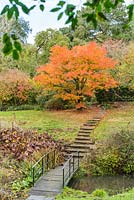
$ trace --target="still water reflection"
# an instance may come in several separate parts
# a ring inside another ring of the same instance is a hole
[[[134,187],[134,177],[124,176],[89,176],[91,177],[87,176],[89,177],[85,177],[78,179],[74,179],[69,183],[69,187],[80,190],[85,191],[89,193],[93,192],[96,189],[104,189],[111,195],[123,192],[124,191],[133,187]]]

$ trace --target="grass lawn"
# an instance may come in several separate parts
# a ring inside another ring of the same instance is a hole
[[[10,126],[10,128],[14,120],[18,127],[19,126],[23,128],[30,129],[35,129],[39,132],[47,132],[55,137],[55,139],[64,139],[68,141],[73,141],[81,125],[97,113],[97,109],[95,108],[88,109],[90,110],[80,112],[80,111],[71,110],[61,111],[38,111],[34,110],[22,111],[12,111],[0,112],[0,119],[1,125],[6,122],[6,126]]]
[[[81,112],[73,110],[61,111],[38,111],[32,110],[28,111],[12,111],[0,112],[0,124],[1,128],[4,125],[11,127],[13,120],[17,126],[27,129],[35,129],[39,132],[47,132],[52,135],[53,135],[55,139],[65,139],[65,141],[73,141],[81,125],[89,119],[96,115],[100,108],[92,107],[91,109]],[[129,122],[129,128],[133,130],[134,128],[134,103],[123,103],[117,108],[112,108],[107,111],[104,117],[101,121],[91,136],[99,140],[99,139],[110,136],[109,134],[116,132],[122,128],[126,128]],[[104,198],[103,199],[92,196],[86,193],[80,192],[80,193],[74,190],[72,191],[66,191],[66,188],[63,193],[57,197],[57,200],[79,200],[77,199],[86,200],[84,199],[91,200],[134,200],[134,190],[123,194]],[[0,172],[0,178],[1,186],[4,192],[4,185],[8,185],[5,188],[11,187],[12,177],[14,177],[15,168],[15,160],[8,158],[3,158],[3,154],[0,153],[0,157],[1,161],[0,164],[2,164]]]
[[[120,108],[115,108],[109,109],[106,113],[104,117],[99,124],[99,126],[97,127],[92,135],[95,139],[101,139],[105,137],[108,137],[110,133],[111,134],[117,132],[122,129],[127,129],[125,128],[129,127],[129,129],[134,130],[134,102],[130,102],[132,103],[121,103],[119,107]]]

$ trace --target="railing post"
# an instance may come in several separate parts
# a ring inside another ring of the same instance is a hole
[[[56,153],[54,149],[53,156],[53,168],[55,168],[56,162],[55,158],[56,160],[56,154],[55,156]]]
[[[44,173],[44,158],[42,158],[42,176]]]
[[[64,178],[65,172],[64,171],[64,167],[63,170],[63,189],[65,185],[64,180],[65,182]]]
[[[71,175],[71,157],[69,160],[69,178]]]
[[[34,185],[35,180],[34,173],[34,167],[32,171],[33,179],[33,187]]]
[[[79,167],[79,150],[78,152],[78,169]]]
[[[47,171],[49,167],[49,162],[48,164],[49,158],[49,154],[47,154],[47,164],[46,162],[47,166]]]
[[[74,154],[73,156],[73,173],[75,169],[74,163],[75,164]]]

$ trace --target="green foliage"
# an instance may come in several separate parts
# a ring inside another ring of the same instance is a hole
[[[108,196],[106,192],[102,189],[98,189],[93,192],[92,194],[88,194],[88,193],[77,190],[71,189],[66,187],[60,195],[57,195],[56,200],[132,200],[134,195],[134,189],[131,190],[122,194],[120,194],[112,196]],[[94,193],[95,195],[95,196],[93,195]]]
[[[52,98],[53,94],[52,92],[46,92],[44,91],[36,97],[37,104],[39,105],[41,109],[44,109],[45,107],[46,102],[50,100]]]
[[[107,193],[105,190],[101,189],[95,189],[97,190],[93,191],[92,195],[96,197],[100,197],[103,198],[109,195]]]
[[[53,97],[54,98],[52,98],[46,102],[44,107],[47,109],[52,110],[61,110],[70,108],[74,108],[74,105],[69,103],[68,101],[63,101],[65,100],[58,98],[60,99],[57,99]]]
[[[98,103],[108,106],[107,102],[108,103],[110,102],[125,101],[134,101],[134,89],[132,88],[127,87],[123,86],[122,86],[112,89],[107,90],[109,91],[103,90],[97,90],[95,94],[96,98]]]
[[[99,23],[99,21],[108,21],[107,13],[113,13],[114,10],[116,10],[119,4],[124,4],[124,0],[117,0],[114,2],[110,0],[103,1],[101,0],[97,0],[99,1],[94,1],[90,2],[88,1],[83,3],[83,7],[84,6],[89,9],[89,12],[87,12],[83,15],[88,23],[90,22],[94,25],[95,29]],[[23,3],[19,0],[9,0],[9,2],[3,7],[1,12],[0,15],[7,15],[8,20],[10,20],[14,17],[15,17],[17,21],[20,15],[20,10],[19,10],[21,7],[22,12],[28,15],[35,7],[37,7],[42,11],[46,10],[45,9],[45,0],[34,1],[34,4],[30,7]],[[58,16],[58,20],[60,20],[64,13],[67,17],[66,24],[70,23],[73,29],[75,28],[78,22],[78,18],[77,11],[78,10],[77,6],[73,4],[69,4],[68,2],[61,0],[59,0],[59,1],[56,7],[51,9],[51,12],[60,12]],[[129,21],[131,21],[133,16],[133,12],[134,4],[129,4],[131,5],[127,6],[128,19],[126,27],[128,26]],[[12,53],[12,55],[14,59],[18,59],[19,55],[19,52],[17,48],[15,52],[13,47],[10,53]],[[5,48],[6,49],[8,43],[6,41],[5,46]],[[4,51],[5,56],[6,54],[6,50],[5,50]],[[12,45],[10,45],[11,49]],[[9,38],[11,37],[10,35]]]
[[[35,38],[36,55],[38,65],[40,65],[48,62],[49,60],[51,46],[52,47],[55,45],[65,46],[69,46],[69,41],[68,37],[67,37],[60,32],[60,31],[52,29],[47,29],[46,31],[42,31],[37,34]]]
[[[105,139],[103,143],[100,142],[100,144],[93,154],[90,158],[87,165],[88,165],[90,173],[97,174],[97,175],[114,174],[133,174],[134,172],[134,165],[133,167],[134,157],[133,153],[134,149],[134,132],[129,130],[127,127],[126,129],[124,129],[119,132],[111,134],[111,135],[106,141]]]
[[[73,31],[71,27],[72,26],[59,29],[63,32],[63,34],[70,38],[70,45],[71,47],[77,45],[82,45],[92,40],[97,40],[97,41],[102,43],[104,41],[112,38],[113,39],[122,39],[126,41],[131,40],[133,40],[134,33],[133,18],[131,24],[130,22],[128,26],[125,25],[128,23],[128,15],[126,11],[126,6],[120,3],[119,3],[115,10],[113,10],[111,14],[111,12],[105,14],[106,19],[108,20],[100,20],[96,29],[92,23],[92,20],[94,20],[96,24],[95,17],[96,19],[96,13],[92,12],[92,8],[90,7],[82,8],[81,11],[78,11],[77,16],[78,20],[77,25]],[[99,17],[103,13],[99,12]],[[118,43],[116,40],[116,44]],[[103,14],[102,17],[103,19]]]
[[[14,17],[9,21],[8,20],[5,15],[1,16],[0,17],[0,31],[2,36],[3,46],[2,50],[5,56],[6,55],[12,54],[12,58],[13,56],[14,60],[18,60],[22,49],[21,43],[25,43],[28,36],[28,35],[31,31],[29,24],[30,23],[26,21],[22,18],[20,18],[16,21]]]

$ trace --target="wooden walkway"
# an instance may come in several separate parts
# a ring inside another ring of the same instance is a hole
[[[95,118],[93,119],[88,121],[81,127],[75,140],[73,144],[70,145],[65,148],[66,153],[65,156],[67,161],[61,166],[59,166],[55,167],[55,161],[50,163],[53,165],[49,168],[49,161],[55,160],[55,151],[52,152],[52,155],[49,155],[49,153],[41,158],[33,167],[33,186],[30,191],[30,195],[27,200],[53,200],[57,194],[60,194],[65,186],[67,186],[67,185],[73,176],[75,172],[79,169],[79,166],[80,158],[84,158],[82,157],[87,154],[94,148],[95,148],[95,144],[91,139],[89,134],[93,131],[100,120],[99,118]],[[36,182],[36,175],[39,175],[38,174],[42,175]],[[52,169],[48,171],[45,171],[46,169],[47,165],[47,169]],[[37,171],[35,170],[37,167]],[[44,163],[46,163],[46,166],[45,165]]]

